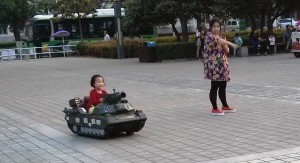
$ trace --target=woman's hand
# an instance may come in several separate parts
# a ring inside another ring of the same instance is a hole
[[[239,46],[235,44],[234,44],[231,46],[235,49],[237,49]]]
[[[229,47],[227,46],[229,45],[222,45],[223,50],[224,50],[226,55],[228,55],[230,51]]]
[[[228,45],[235,49],[239,48],[237,47],[239,46],[226,40],[226,38],[223,39],[218,36],[215,36],[215,38],[217,41],[217,43],[223,47],[225,45],[227,45],[228,47]]]

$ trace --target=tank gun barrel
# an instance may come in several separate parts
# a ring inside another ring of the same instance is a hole
[[[126,93],[124,92],[113,92],[115,93],[105,95],[104,98],[103,104],[104,103],[110,104],[110,105],[119,103],[123,100],[122,99],[126,97]]]

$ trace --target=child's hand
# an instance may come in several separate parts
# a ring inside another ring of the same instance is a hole
[[[101,98],[99,100],[101,104],[104,100],[104,98]]]

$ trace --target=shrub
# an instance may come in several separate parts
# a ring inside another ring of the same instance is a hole
[[[11,48],[15,48],[16,47],[16,43],[14,42],[1,42],[0,45],[0,49]]]
[[[154,38],[149,38],[143,40],[139,38],[124,38],[124,52],[125,58],[134,58],[138,57],[144,53],[142,49],[143,45],[143,41],[155,41],[159,45],[155,49],[155,56],[157,60],[174,59],[187,58],[191,58],[195,56],[196,47],[195,44],[195,35],[189,35],[189,42],[177,42],[177,38],[173,36],[169,36]],[[117,40],[112,40],[110,41],[106,41],[82,42],[77,45],[77,50],[78,48],[80,56],[89,56],[105,58],[117,58]],[[243,46],[248,46],[249,42],[248,40],[250,32],[249,30],[239,31],[239,33],[243,40]],[[284,29],[273,29],[276,36],[276,43],[282,42],[283,35]],[[222,34],[227,38],[228,41],[234,42],[235,32],[226,32]]]
[[[116,58],[118,57],[117,52],[117,42],[116,40],[113,40],[109,41],[105,41],[107,42],[102,41],[92,42],[82,42],[77,45],[77,48],[81,56],[89,56],[105,58]],[[138,52],[137,54],[138,49],[142,47],[142,41],[139,39],[125,39],[123,43],[124,43],[124,52],[125,58],[131,58],[138,57]]]
[[[195,43],[187,42],[189,43],[177,42],[168,44],[170,43],[161,44],[158,46],[156,48],[155,56],[157,60],[175,59],[190,58],[195,57],[195,53],[196,49]]]
[[[166,36],[162,37],[158,37],[153,40],[154,41],[158,43],[164,43],[173,42],[177,42],[177,37],[173,36]]]

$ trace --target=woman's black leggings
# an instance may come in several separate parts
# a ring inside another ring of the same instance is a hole
[[[211,103],[213,107],[213,109],[218,109],[217,104],[217,92],[218,92],[220,100],[221,100],[222,104],[224,107],[228,107],[228,105],[226,99],[226,91],[227,81],[211,81],[211,88],[209,96],[210,98]]]

